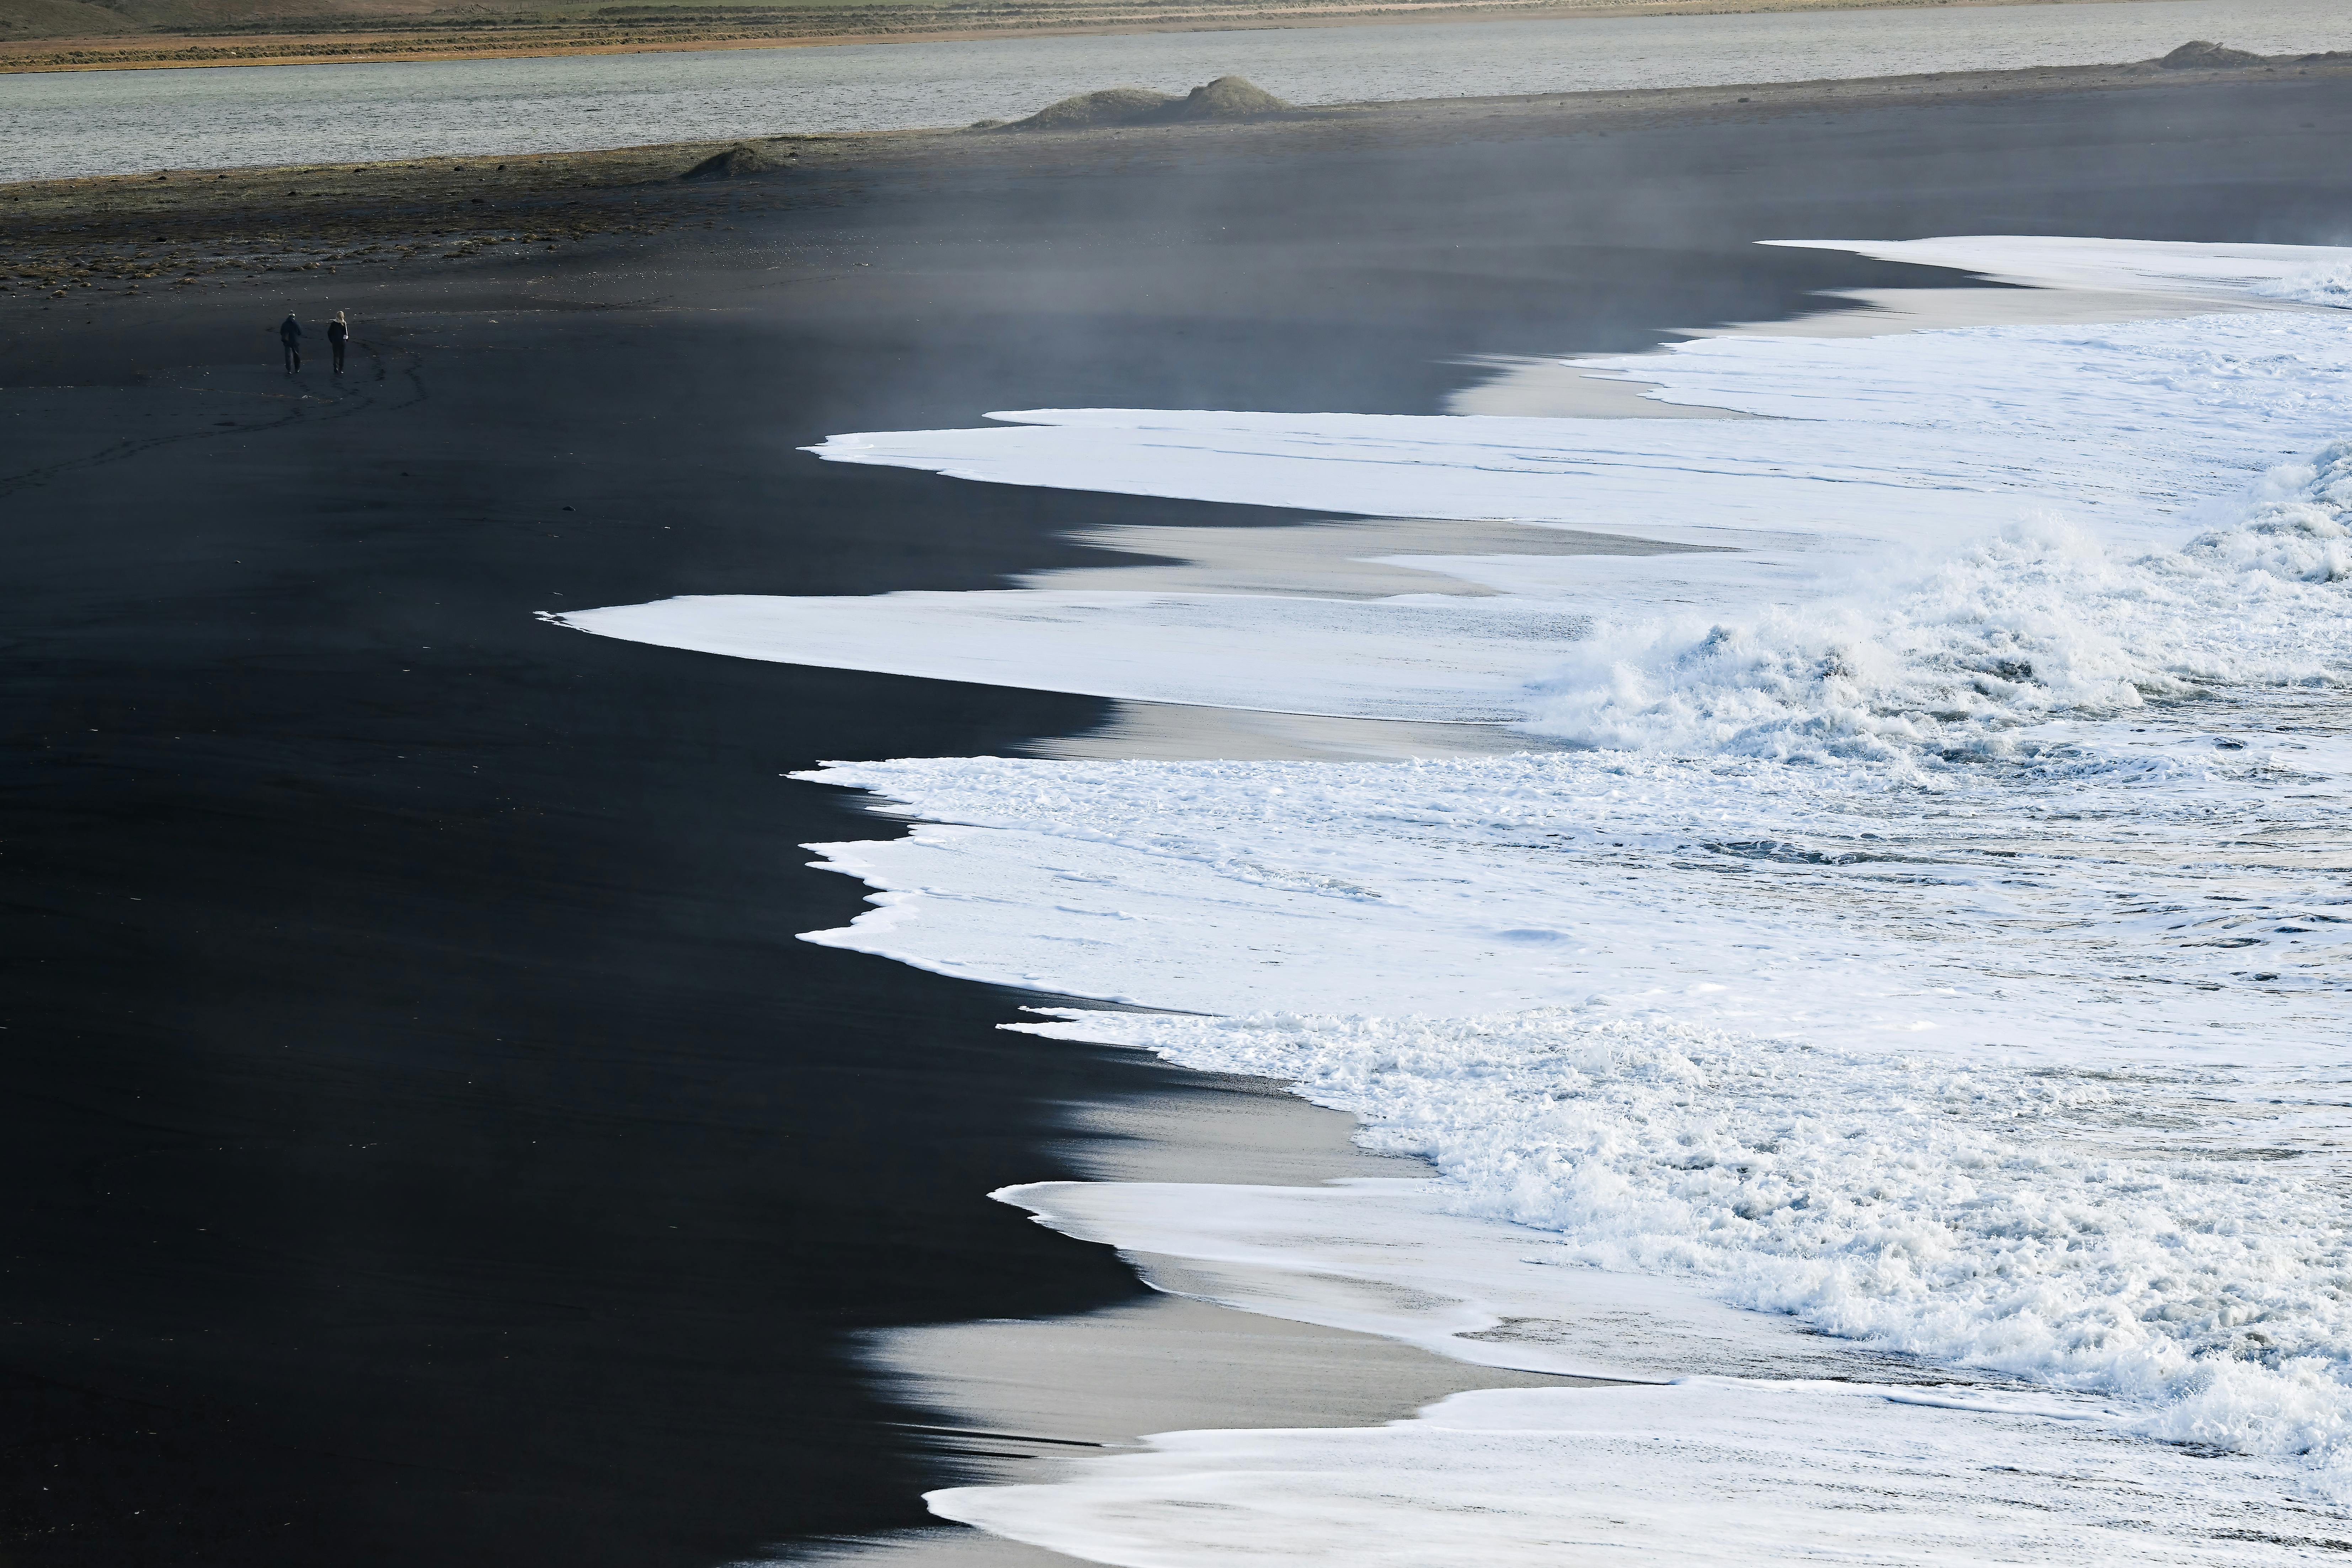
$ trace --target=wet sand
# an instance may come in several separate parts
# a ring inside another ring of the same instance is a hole
[[[13,1082],[5,1136],[9,1312],[0,1329],[1,1550],[17,1563],[719,1564],[817,1539],[922,1527],[917,1493],[973,1472],[917,1427],[958,1424],[860,1361],[880,1329],[1125,1310],[1145,1298],[1129,1269],[984,1197],[996,1185],[1084,1173],[1115,1132],[1082,1106],[1196,1106],[1207,1089],[1141,1058],[1002,1033],[1021,998],[793,940],[858,910],[856,885],[805,869],[802,842],[899,831],[782,773],[829,758],[1051,749],[1112,716],[1088,700],[725,660],[566,634],[532,613],[698,592],[827,593],[996,585],[1024,574],[1134,560],[1076,542],[1082,531],[1297,524],[1288,514],[991,487],[814,461],[794,448],[837,431],[972,423],[988,408],[1101,405],[1433,412],[1465,382],[1464,357],[1639,350],[1676,328],[1801,313],[1819,289],[1919,287],[1940,274],[1748,243],[1764,237],[2010,232],[2328,242],[2352,196],[2338,151],[2352,81],[2313,75],[1782,98],[1650,108],[1457,104],[1282,124],[1083,137],[880,139],[821,175],[591,191],[615,227],[561,242],[129,289],[117,276],[0,298],[9,681],[1,816]],[[88,258],[148,224],[58,192],[10,235]],[[358,322],[351,372],[282,374],[269,329],[288,307]],[[1370,1359],[1330,1420],[1411,1405],[1422,1384]],[[1252,1355],[1223,1352],[1212,1400],[1247,1422]],[[420,195],[371,207],[391,234],[452,226]]]
[[[972,1478],[1024,1483],[1047,1479],[1072,1459],[1139,1448],[1139,1435],[1208,1427],[1380,1425],[1467,1388],[1573,1385],[1595,1382],[1467,1364],[1378,1337],[1241,1311],[1184,1295],[1159,1293],[1114,1307],[1057,1318],[923,1326],[864,1336],[863,1361],[904,1402],[936,1413],[927,1439]],[[1307,1185],[1348,1176],[1412,1177],[1427,1172],[1423,1161],[1368,1153],[1353,1145],[1354,1117],[1309,1105],[1266,1080],[1189,1073],[1147,1100],[1082,1108],[1066,1157],[1091,1180]],[[996,1568],[1070,1562],[1060,1554],[944,1524],[814,1551],[813,1560],[908,1568]],[[1181,1278],[1181,1261],[1129,1258],[1150,1277]]]

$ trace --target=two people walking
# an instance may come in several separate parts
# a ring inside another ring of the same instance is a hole
[[[290,311],[278,328],[287,374],[300,372],[302,363],[300,344],[305,333],[296,315]],[[333,372],[339,374],[343,372],[350,329],[344,312],[339,310],[327,325],[326,335],[331,353]]]

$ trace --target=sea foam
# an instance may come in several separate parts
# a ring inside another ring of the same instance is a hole
[[[1696,1379],[1670,1389],[1492,1390],[1455,1395],[1412,1421],[1359,1430],[1180,1433],[1156,1439],[1151,1453],[1097,1461],[1062,1485],[960,1489],[929,1495],[935,1512],[1078,1557],[1140,1568],[1230,1563],[1342,1563],[1370,1568],[1487,1563],[1675,1564],[1723,1568],[1790,1563],[1945,1564],[2093,1563],[2175,1565],[2270,1564],[2305,1560],[2330,1548],[2336,1521],[2315,1510],[2252,1504],[2236,1492],[2243,1469],[2228,1462],[2119,1444],[2021,1400],[1935,1400],[1868,1385]]]
[[[940,1493],[940,1512],[1106,1563],[1193,1563],[1250,1549],[1265,1561],[1705,1561],[1735,1510],[1738,1560],[1972,1561],[2091,1555],[2196,1563],[2292,1561],[2344,1536],[2352,1471],[2352,1263],[2343,1033],[2352,931],[2340,825],[2352,811],[2352,323],[2320,307],[2342,252],[2000,238],[1852,247],[2082,287],[2171,294],[2188,315],[2102,326],[1981,328],[1871,339],[1705,339],[1654,356],[1581,363],[1749,420],[1528,420],[1034,410],[987,429],[836,437],[820,454],[992,480],[1601,531],[1722,551],[1635,556],[1411,557],[1503,595],[1457,607],[1387,600],[1318,617],[1266,599],[1032,601],[1042,617],[1010,634],[1023,595],[767,603],[748,642],[686,600],[564,617],[587,630],[779,658],[949,671],[1041,686],[1320,712],[1393,714],[1347,649],[1387,638],[1418,717],[1507,718],[1551,750],[1402,763],[1052,763],[988,758],[833,764],[811,776],[862,788],[918,825],[901,839],[811,847],[877,889],[872,913],[813,939],[964,975],[1190,1014],[1066,1013],[1025,1028],[1148,1047],[1192,1067],[1276,1076],[1362,1119],[1368,1142],[1431,1160],[1427,1183],[1304,1189],[1057,1187],[1005,1193],[1058,1226],[1189,1271],[1172,1288],[1509,1365],[1719,1383],[1467,1396],[1378,1433],[1189,1434],[1055,1486]]]
[[[2289,474],[2345,437],[2352,380],[2352,320],[2308,309],[2256,309],[2242,279],[2237,310],[2120,324],[1979,328],[1872,338],[1704,338],[1655,355],[1576,362],[1590,374],[1642,380],[1657,400],[1761,416],[1747,419],[1560,419],[1096,409],[1007,411],[994,428],[841,435],[814,449],[830,460],[929,469],[969,479],[1429,519],[1499,520],[1694,548],[1665,554],[1419,555],[1391,559],[1479,584],[1500,597],[1408,596],[1349,604],[1302,597],[1028,590],[837,598],[715,596],[566,613],[563,623],[595,633],[730,654],[1142,700],[1366,718],[1533,721],[1540,732],[1618,743],[1628,716],[1696,698],[1689,744],[1752,729],[1733,696],[1700,690],[1735,664],[1660,665],[1724,625],[1762,691],[1776,663],[1912,686],[1932,717],[1931,684],[1979,711],[1973,684],[2032,667],[2008,704],[2020,714],[2116,703],[2228,671],[2234,655],[2172,672],[2148,647],[2168,643],[2167,606],[2194,605],[2197,540],[2303,578],[2341,563],[2343,542],[2326,534],[2327,500]],[[1866,694],[1839,720],[1859,739],[1880,725]],[[2278,484],[2276,517],[2249,520],[2249,495]],[[1934,680],[1939,638],[1964,679]],[[2291,617],[2297,606],[2274,594],[2254,612]],[[2016,638],[2041,650],[2041,663],[2003,651]],[[2270,260],[2282,277],[2314,261]],[[2110,608],[2132,624],[2103,631]],[[1953,640],[1972,622],[1979,647]]]
[[[1217,1021],[1129,1015],[1072,1021],[1055,1032],[1150,1047],[1190,1067],[1294,1079],[1315,1100],[1363,1116],[1373,1146],[1432,1158],[1453,1211],[1513,1221],[1560,1238],[1550,1263],[1702,1280],[1719,1300],[1793,1317],[1820,1331],[1947,1366],[1979,1368],[2128,1402],[2098,1413],[2105,1428],[2270,1456],[2312,1456],[2332,1492],[2352,1419],[2343,1346],[2352,1342],[2352,1309],[2336,1285],[2352,1268],[2332,1137],[2347,1130],[2324,1115],[2284,1135],[2260,1100],[2324,1091],[2341,1079],[2144,1061],[2062,1068],[1991,1053],[1861,1052],[1570,1007],[1465,1018],[1262,1016]]]
[[[2013,527],[1929,563],[1874,563],[1799,607],[1769,605],[1744,618],[1603,619],[1541,689],[1529,728],[1590,745],[1804,757],[1864,755],[1889,760],[2018,753],[2032,726],[2057,716],[2104,717],[2200,696],[2243,697],[2251,689],[2336,689],[2352,670],[2352,633],[2341,585],[2352,572],[2352,441],[2265,474],[2247,517],[2153,552],[2104,543],[2094,531],[2059,523]]]

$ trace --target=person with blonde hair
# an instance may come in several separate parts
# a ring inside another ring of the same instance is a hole
[[[326,331],[328,342],[331,351],[333,374],[340,374],[343,372],[346,347],[349,337],[349,325],[344,312],[339,310],[328,324]]]

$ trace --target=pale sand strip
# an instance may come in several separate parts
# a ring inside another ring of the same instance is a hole
[[[1690,548],[1620,536],[1513,522],[1415,519],[1339,519],[1267,527],[1118,526],[1081,531],[1067,536],[1080,543],[1157,559],[1149,563],[1059,569],[1023,574],[1017,585],[1039,590],[1254,595],[1364,600],[1420,594],[1491,597],[1492,590],[1429,566],[1413,565],[1412,559],[1491,555],[1645,555],[1690,552]]]
[[[1372,1426],[1397,1419],[1460,1390],[1492,1387],[1558,1386],[1592,1382],[1451,1362],[1393,1341],[1279,1320],[1170,1294],[1066,1319],[952,1324],[874,1333],[866,1339],[868,1363],[907,1401],[940,1413],[939,1442],[984,1481],[1047,1480],[1070,1457],[1135,1447],[1144,1433],[1202,1428]],[[1420,1160],[1370,1154],[1353,1145],[1354,1117],[1312,1106],[1266,1079],[1189,1074],[1160,1094],[1135,1103],[1075,1107],[1066,1156],[1092,1180],[1307,1185],[1349,1176],[1418,1176],[1428,1169]],[[956,1525],[812,1550],[790,1560],[871,1563],[879,1568],[1043,1568],[1074,1560]]]
[[[1424,723],[1234,710],[1121,700],[1100,725],[1079,735],[1035,743],[1024,753],[1051,760],[1389,761],[1475,755],[1507,755],[1536,749],[1528,738],[1496,725]]]

